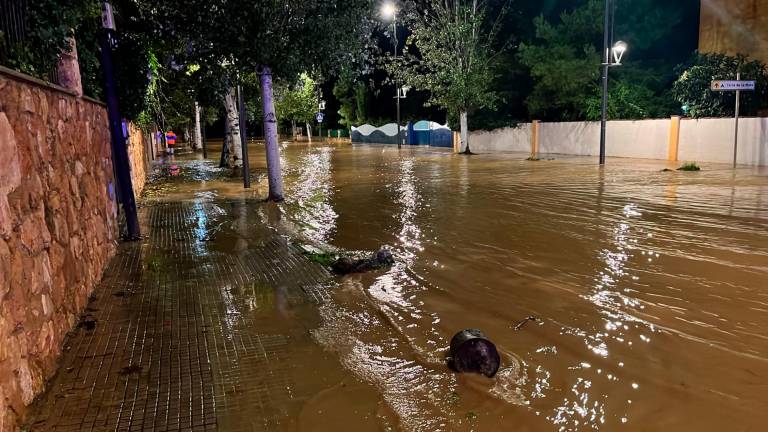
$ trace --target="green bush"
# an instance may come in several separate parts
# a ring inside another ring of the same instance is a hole
[[[673,87],[673,96],[682,106],[687,107],[687,115],[694,118],[709,117],[731,117],[735,115],[735,91],[711,91],[711,80],[735,80],[737,70],[741,70],[741,80],[756,80],[756,91],[741,92],[741,113],[746,116],[756,116],[760,110],[768,108],[768,72],[764,63],[757,61],[749,61],[744,55],[732,56],[721,54],[696,54],[688,64],[678,68],[679,76]]]

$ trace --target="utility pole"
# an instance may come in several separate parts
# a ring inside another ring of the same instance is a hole
[[[112,54],[112,50],[116,42],[114,35],[116,29],[111,4],[105,1],[102,5],[102,18],[103,30],[100,35],[101,57],[101,63],[104,76],[104,86],[111,137],[112,161],[115,174],[119,199],[122,205],[127,227],[127,240],[136,240],[140,238],[140,234],[135,197],[130,172],[130,162],[122,126],[122,119],[120,114],[117,87],[114,77],[114,70]]]

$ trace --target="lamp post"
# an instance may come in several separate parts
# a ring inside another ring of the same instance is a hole
[[[396,62],[397,60],[397,49],[398,45],[397,30],[397,7],[392,3],[387,2],[382,7],[382,15],[385,17],[392,17],[393,21],[394,49],[394,56]],[[401,93],[398,80],[395,78],[396,94],[396,101],[397,141],[398,149],[400,149],[402,144],[401,136],[400,101]]]
[[[604,27],[604,50],[602,68],[602,97],[601,116],[600,147],[599,164],[604,166],[606,155],[606,137],[607,115],[608,91],[608,75],[610,67],[621,66],[621,60],[628,47],[625,42],[619,41],[613,44],[613,33],[615,9],[614,0],[605,0]]]
[[[110,2],[103,2],[102,7],[102,31],[100,35],[101,63],[104,79],[105,98],[111,137],[112,160],[118,194],[125,216],[127,231],[127,239],[136,240],[140,238],[140,229],[138,221],[135,197],[130,172],[130,160],[128,154],[119,107],[119,102],[117,86],[114,76],[114,67],[112,55],[112,50],[116,43],[114,35],[116,28]]]

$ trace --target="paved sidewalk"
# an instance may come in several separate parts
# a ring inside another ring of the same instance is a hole
[[[297,379],[297,370],[310,369],[316,361],[337,362],[315,345],[309,334],[317,304],[327,295],[328,272],[305,258],[297,248],[264,224],[266,218],[280,212],[270,204],[250,200],[228,201],[205,195],[172,202],[163,202],[161,192],[157,198],[146,201],[139,214],[145,240],[120,245],[78,326],[67,339],[59,373],[49,386],[50,390],[33,408],[30,429],[45,431],[121,431],[282,430],[292,428],[303,403],[314,394],[343,380],[343,371],[314,379]]]

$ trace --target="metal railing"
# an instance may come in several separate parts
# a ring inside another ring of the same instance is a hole
[[[28,12],[30,7],[29,0],[0,0],[0,64],[13,67],[13,57],[21,48],[30,43],[30,32],[28,20],[29,16]],[[45,76],[37,77],[45,79],[54,84],[59,84],[59,76],[57,67],[54,66]]]
[[[0,60],[6,60],[11,52],[11,48],[15,45],[24,43],[27,38],[27,0],[0,0]]]

